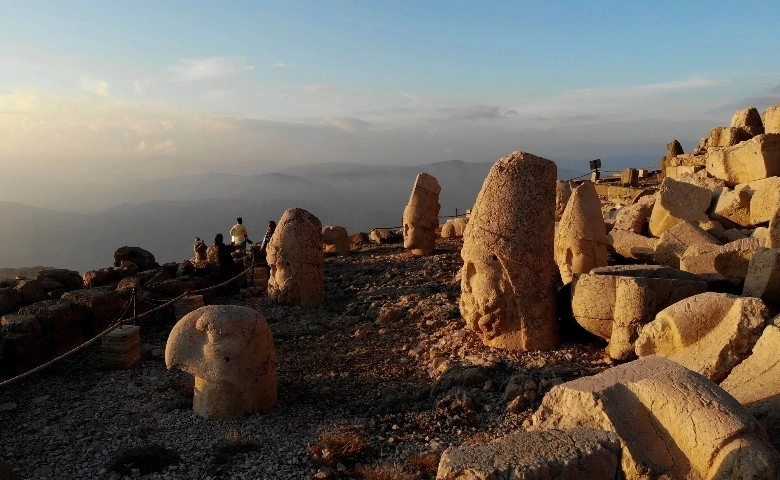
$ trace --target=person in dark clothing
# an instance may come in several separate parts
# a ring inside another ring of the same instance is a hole
[[[272,221],[268,221],[268,228],[266,233],[261,243],[260,248],[260,257],[263,264],[267,264],[267,261],[265,260],[266,254],[266,250],[269,242],[275,230],[276,226],[276,222]]]
[[[223,240],[223,234],[216,234],[214,241],[214,245],[216,252],[216,264],[218,273],[221,279],[226,279],[231,277],[235,271],[235,263],[232,256],[233,247],[225,244]]]

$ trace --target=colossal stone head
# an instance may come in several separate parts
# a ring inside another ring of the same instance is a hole
[[[403,226],[404,248],[409,249],[414,256],[430,255],[435,249],[436,230],[439,225],[438,218],[440,207],[438,200],[441,188],[436,178],[426,173],[420,173],[417,177],[410,198],[409,203],[406,207],[403,214]]]
[[[323,250],[325,254],[348,255],[350,252],[350,244],[348,232],[344,227],[338,226],[329,226],[322,227],[323,243]]]
[[[257,311],[248,307],[229,305],[215,305],[202,307],[187,314],[178,321],[169,335],[165,352],[166,365],[168,369],[178,368],[195,376],[193,411],[206,418],[234,418],[246,414],[268,409],[276,403],[277,395],[276,353],[270,328],[265,318]]]
[[[320,220],[308,211],[300,208],[292,208],[285,211],[269,242],[267,249],[267,259],[270,269],[268,292],[269,297],[282,304],[309,306],[318,305],[324,300],[324,261],[322,227]]]
[[[464,233],[464,241],[461,253],[464,263],[462,268],[460,310],[469,327],[480,335],[483,342],[488,346],[513,350],[537,350],[553,348],[559,340],[555,303],[555,264],[553,258],[555,191],[557,169],[554,162],[519,151],[501,159],[493,165],[482,187]]]

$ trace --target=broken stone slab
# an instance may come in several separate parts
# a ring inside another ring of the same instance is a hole
[[[680,270],[703,275],[712,280],[719,278],[727,280],[737,284],[741,283],[746,277],[750,260],[759,248],[763,247],[763,240],[755,238],[747,238],[728,243],[724,245],[714,245],[696,244],[689,246],[680,258]]]
[[[699,225],[689,221],[685,221],[676,225],[663,233],[655,245],[653,256],[654,263],[668,266],[679,269],[680,259],[690,245],[696,245],[700,244],[711,245],[721,245],[720,241],[712,235],[703,230]]]
[[[660,311],[653,321],[643,326],[635,343],[637,357],[659,355],[670,359],[717,382],[722,381],[737,364],[748,356],[768,320],[768,309],[760,299],[712,292],[705,292],[682,300]]]
[[[620,439],[615,433],[587,428],[574,428],[567,430],[545,430],[533,432],[517,432],[487,443],[451,447],[445,450],[440,459],[436,480],[479,480],[504,478],[536,480],[571,479],[598,479],[617,478],[620,467]]]
[[[607,244],[610,250],[616,254],[624,258],[637,260],[641,262],[652,262],[656,244],[658,239],[643,236],[627,230],[617,230],[613,228],[607,236]]]
[[[616,214],[613,229],[630,231],[640,235],[646,235],[647,231],[647,223],[653,208],[656,199],[655,195],[647,195],[638,199],[636,203],[620,208]]]
[[[731,147],[709,150],[706,156],[707,173],[713,177],[720,178],[731,184],[747,183],[769,177],[780,175],[780,134],[774,133],[759,135]]]
[[[770,249],[764,248],[760,248],[750,260],[747,274],[745,280],[742,295],[745,296],[761,298],[766,303],[773,306],[780,306],[780,248]]]
[[[780,104],[776,104],[768,108],[764,111],[763,118],[765,130],[765,133],[769,134],[774,133],[780,133]]]
[[[780,343],[780,327],[773,325],[768,325],[764,330],[760,338],[753,347],[751,355],[733,369],[719,385],[750,411],[766,429],[769,436],[776,448],[780,448],[780,364],[778,360],[777,347]]]
[[[716,127],[710,130],[707,144],[708,148],[716,148],[733,146],[743,141],[748,140],[754,136],[748,129],[737,127]]]
[[[780,468],[780,455],[769,443],[761,426],[739,403],[716,384],[672,361],[658,356],[651,356],[609,369],[595,376],[585,377],[553,387],[545,396],[540,407],[531,417],[529,431],[583,427],[616,432],[622,441],[621,478],[685,478],[732,479],[736,478],[775,479]]]
[[[709,207],[712,195],[710,191],[701,187],[669,178],[665,178],[660,185],[657,197],[649,221],[649,233],[655,237],[660,237],[666,230],[683,221],[704,222],[709,219],[705,213]]]
[[[594,268],[607,266],[608,261],[606,232],[602,215],[600,201],[592,182],[587,181],[582,183],[572,191],[570,198],[555,232],[554,254],[564,284],[570,283],[575,275],[589,272]]]
[[[731,123],[731,127],[751,129],[759,134],[764,133],[764,125],[760,114],[755,107],[747,107],[749,108],[741,109],[734,113]]]
[[[735,226],[747,227],[751,225],[750,214],[750,209],[752,193],[747,184],[741,184],[732,189],[725,188],[717,193],[710,211],[710,218],[717,220],[729,227],[737,227]]]
[[[625,342],[633,342],[639,325],[651,321],[657,312],[682,299],[707,291],[707,284],[695,275],[672,268],[653,265],[632,265],[628,266],[613,266],[594,269],[590,273],[579,276],[572,286],[572,312],[576,321],[588,331],[606,340],[613,339],[616,319],[620,318],[621,324],[618,329],[614,351],[623,350]],[[619,277],[630,277],[638,280],[617,283]],[[644,292],[636,296],[628,296],[635,288]],[[626,311],[616,313],[618,306]],[[619,301],[618,296],[627,296]]]
[[[780,207],[780,177],[775,176],[749,183],[749,188],[753,191],[750,201],[750,224],[755,226],[769,222]]]

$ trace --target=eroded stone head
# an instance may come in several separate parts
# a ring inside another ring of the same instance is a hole
[[[300,208],[293,208],[285,211],[269,242],[267,253],[267,259],[270,269],[268,289],[269,297],[282,304],[309,306],[318,305],[324,300],[324,260],[322,226],[320,220],[308,211]]]
[[[277,402],[276,355],[270,328],[264,316],[255,310],[248,307],[232,305],[213,305],[202,307],[187,314],[172,329],[166,345],[165,357],[167,369],[177,368],[195,376],[195,389],[193,401],[193,411],[206,418],[231,418],[254,412],[268,409]]]
[[[416,179],[409,202],[404,211],[403,224],[404,248],[410,250],[412,254],[417,256],[430,255],[435,248],[436,230],[439,224],[438,219],[440,205],[438,201],[441,188],[436,178],[426,173],[419,173]]]

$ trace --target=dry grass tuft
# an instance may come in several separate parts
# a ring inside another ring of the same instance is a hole
[[[333,466],[340,462],[357,460],[360,455],[365,453],[370,446],[370,440],[360,431],[356,428],[340,428],[330,431],[322,432],[319,437],[319,442],[309,447],[308,452],[310,457],[314,460],[328,466]]]
[[[360,465],[356,467],[355,471],[362,476],[364,480],[419,480],[420,477],[406,470],[402,465],[395,463],[379,463],[381,464]]]
[[[435,480],[442,451],[432,451],[410,457],[406,463],[406,468],[410,471],[416,474],[417,479],[434,479]]]
[[[237,454],[260,450],[260,443],[255,438],[246,438],[235,428],[231,428],[227,433],[225,438],[217,443],[214,447],[214,459],[215,463],[220,464],[226,463]]]

